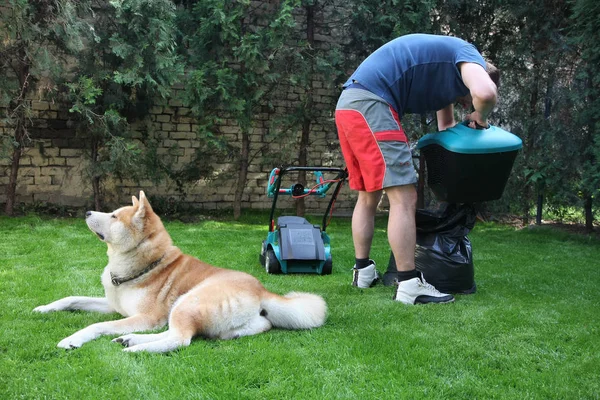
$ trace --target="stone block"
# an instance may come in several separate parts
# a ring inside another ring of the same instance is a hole
[[[240,132],[240,128],[236,126],[227,125],[219,127],[219,131],[223,134],[236,134]]]
[[[40,175],[35,177],[34,182],[36,186],[41,187],[44,185],[46,185],[50,186],[51,184],[51,177],[49,176],[44,176]]]
[[[56,157],[60,156],[61,150],[60,148],[53,147],[51,148],[44,148],[43,152],[41,155],[41,157]]]
[[[20,160],[19,161],[19,166],[21,167],[32,166],[33,164],[33,162],[32,157],[28,156],[21,156]],[[10,165],[10,161],[6,163],[7,166]]]
[[[39,170],[39,174],[43,176],[49,176],[64,175],[65,168],[54,166],[51,167],[40,167]]]
[[[55,111],[63,111],[63,106],[59,104],[54,102],[50,102],[49,105],[49,109]]]
[[[84,162],[82,158],[66,158],[65,161],[65,166],[70,167],[75,167],[79,166]]]
[[[189,116],[192,114],[192,110],[189,108],[185,107],[181,107],[176,110],[176,114],[182,116]]]
[[[177,147],[178,143],[176,140],[166,139],[168,140],[163,140],[162,145],[166,148],[170,148]]]
[[[176,126],[171,123],[162,123],[162,125],[160,127],[161,130],[166,131],[174,131]]]
[[[31,104],[32,111],[33,110],[37,110],[42,111],[51,109],[49,104],[47,101],[33,101]]]
[[[64,148],[63,149],[59,149],[59,155],[62,157],[80,157],[82,154],[82,150],[78,149],[74,149]]]
[[[177,131],[180,132],[190,132],[191,130],[191,126],[188,122],[188,124],[177,124]]]
[[[45,163],[40,164],[40,165],[45,166],[62,166],[66,165],[66,160],[71,159],[75,159],[75,158],[55,157],[46,157],[45,159],[44,157]]]
[[[169,136],[171,139],[178,140],[183,140],[181,139],[190,140],[195,140],[196,138],[196,133],[194,132],[171,132]]]

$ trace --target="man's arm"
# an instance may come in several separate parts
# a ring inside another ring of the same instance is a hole
[[[459,66],[464,84],[469,88],[475,111],[467,117],[481,126],[488,127],[487,118],[493,109],[497,101],[497,87],[491,79],[485,69],[479,64],[465,62],[460,64]]]

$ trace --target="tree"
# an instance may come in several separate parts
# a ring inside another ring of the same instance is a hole
[[[333,40],[320,41],[318,35],[324,36],[339,27],[341,21],[326,20],[326,16],[332,16],[333,1],[303,0],[295,10],[298,19],[302,18],[302,22],[294,32],[290,41],[295,45],[282,50],[286,68],[284,75],[288,81],[289,87],[286,100],[293,101],[295,105],[291,112],[284,115],[277,115],[272,128],[277,132],[279,149],[286,149],[291,163],[300,166],[308,166],[310,149],[313,145],[315,136],[314,127],[315,123],[324,121],[323,108],[326,107],[326,114],[334,109],[337,96],[326,96],[325,92],[333,94],[339,92],[339,85],[344,77],[342,62],[341,43]],[[296,200],[296,215],[305,216],[305,202],[303,197]],[[306,171],[299,171],[298,176],[298,183],[307,186]],[[316,132],[317,138],[322,140],[324,132]]]
[[[576,94],[580,105],[577,121],[577,128],[584,134],[581,149],[581,174],[579,188],[579,192],[584,201],[585,221],[587,231],[591,232],[593,228],[593,203],[600,193],[600,166],[597,162],[600,158],[600,75],[597,70],[600,62],[600,5],[597,1],[585,0],[577,0],[574,4],[572,19],[573,25],[571,33],[573,42],[579,51],[581,62],[578,75],[579,89]]]
[[[286,42],[295,26],[293,10],[296,5],[296,0],[284,0],[276,4],[267,2],[255,3],[248,0],[235,1],[219,0],[184,1],[185,12],[182,18],[183,41],[190,68],[185,85],[187,92],[186,100],[203,127],[213,127],[199,132],[200,140],[212,139],[220,133],[215,132],[217,123],[223,117],[235,121],[239,130],[239,146],[235,152],[235,162],[237,173],[237,180],[234,197],[234,218],[239,218],[250,163],[254,156],[252,152],[252,131],[255,126],[255,118],[269,103],[280,83],[285,66],[279,54],[286,46]]]
[[[83,46],[79,34],[85,30],[85,23],[77,19],[76,14],[87,7],[85,3],[65,0],[12,0],[0,7],[0,34],[3,40],[0,41],[0,74],[4,77],[0,82],[0,108],[3,113],[3,121],[10,133],[1,136],[2,154],[10,158],[10,173],[6,196],[5,213],[11,216],[14,212],[15,200],[20,160],[27,146],[31,145],[33,138],[30,131],[34,112],[31,107],[31,97],[36,91],[42,97],[54,93],[58,90],[57,82],[64,73],[67,54],[78,51]]]
[[[120,177],[126,173],[129,178],[139,178],[158,172],[143,168],[144,148],[132,138],[129,121],[144,119],[153,103],[170,97],[172,85],[182,76],[183,66],[177,54],[176,41],[175,6],[171,0],[113,0],[108,3],[97,2],[92,18],[94,25],[87,34],[87,45],[78,55],[78,62],[74,70],[75,77],[72,83],[68,83],[68,100],[72,103],[71,111],[79,115],[78,132],[90,136],[90,151],[91,167],[89,171],[92,184],[96,209],[102,209],[102,181],[109,175]]]

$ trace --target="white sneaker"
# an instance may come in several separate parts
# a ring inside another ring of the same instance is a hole
[[[353,278],[352,285],[361,288],[367,288],[371,287],[375,285],[379,279],[379,275],[376,269],[376,265],[374,261],[370,260],[371,264],[361,269],[357,269],[355,264],[353,271]]]
[[[434,286],[426,282],[422,274],[421,273],[421,278],[415,278],[397,283],[398,286],[395,295],[394,300],[407,304],[446,303],[453,302],[454,298],[452,295],[439,292]]]

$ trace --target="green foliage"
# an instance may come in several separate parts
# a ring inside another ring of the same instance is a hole
[[[529,214],[538,194],[544,196],[547,208],[580,207],[591,198],[597,207],[600,196],[600,73],[600,25],[598,1],[588,0],[525,2],[514,0],[386,0],[382,2],[355,0],[343,5],[350,14],[338,15],[327,7],[342,5],[338,0],[231,1],[225,0],[116,0],[105,2],[58,0],[8,0],[0,12],[0,111],[4,129],[0,137],[0,157],[9,158],[16,149],[25,149],[33,138],[29,134],[34,114],[28,100],[34,90],[47,99],[66,101],[76,121],[77,134],[90,138],[91,177],[100,181],[108,176],[132,176],[132,165],[137,178],[172,179],[181,193],[189,183],[215,177],[215,167],[240,161],[269,165],[298,159],[298,130],[319,118],[312,101],[314,81],[324,82],[324,88],[333,91],[366,56],[387,41],[406,33],[421,32],[456,35],[472,42],[503,71],[499,105],[490,120],[522,137],[524,144],[503,199],[489,206],[493,209]],[[151,124],[143,128],[142,137],[134,139],[129,123],[143,121],[152,105],[169,99],[173,82],[183,81],[185,102],[198,122],[197,138],[200,146],[193,162],[175,170],[172,156],[159,156]],[[254,154],[245,154],[240,148],[240,135],[221,132],[219,127],[237,125],[242,136],[251,139],[259,114],[270,114],[262,139],[279,152],[257,149]],[[313,11],[320,35],[343,31],[341,42],[318,46],[309,41],[306,24],[308,9]],[[412,140],[435,128],[430,116],[406,116],[402,122]],[[297,108],[283,115],[273,105],[291,86],[298,91]],[[15,135],[18,126],[23,135]]]
[[[31,125],[27,118],[31,112],[30,105],[26,100],[28,94],[40,83],[40,92],[55,91],[55,78],[62,73],[62,62],[61,58],[64,54],[63,50],[68,43],[53,34],[61,24],[64,19],[68,19],[72,4],[68,1],[44,2],[32,2],[25,0],[12,0],[3,5],[0,15],[0,74],[4,77],[0,81],[0,108],[3,112],[2,116],[3,124],[11,129],[15,129],[19,125],[26,129]],[[16,137],[17,133],[12,133],[7,136]],[[15,139],[22,146],[22,139]]]
[[[191,9],[185,9],[180,16],[184,44],[189,50],[189,64],[195,68],[189,74],[186,100],[193,109],[195,114],[202,117],[206,113],[213,113],[217,110],[230,112],[237,122],[244,127],[248,127],[252,114],[264,99],[270,94],[281,75],[278,65],[278,54],[284,47],[286,37],[294,26],[292,2],[284,1],[276,10],[270,10],[265,6],[257,6],[245,1],[234,2],[219,0],[209,0],[195,3]]]
[[[600,64],[600,22],[598,18],[600,11],[600,6],[598,2],[586,0],[576,0],[573,6],[571,37],[573,42],[580,54],[581,62],[577,77],[580,83],[579,90],[577,94],[580,106],[575,120],[579,129],[583,132],[584,140],[581,147],[581,179],[580,188],[584,196],[589,196],[596,199],[600,198],[600,166],[598,162],[600,158],[600,77],[597,69]]]
[[[279,54],[285,69],[282,76],[298,100],[294,102],[294,107],[285,113],[278,113],[273,116],[266,139],[268,146],[277,148],[278,152],[266,152],[260,161],[268,168],[277,165],[306,165],[310,151],[314,145],[314,141],[323,139],[319,132],[313,132],[313,124],[323,125],[322,104],[316,104],[315,99],[324,100],[318,93],[325,89],[336,94],[339,90],[339,86],[346,78],[344,68],[345,57],[340,39],[325,43],[315,40],[315,27],[322,18],[331,12],[332,1],[300,1],[296,6],[298,25],[291,33],[289,40],[294,46],[284,47]],[[342,30],[340,22],[332,19],[326,31]],[[330,110],[335,109],[336,96],[331,96]],[[330,160],[324,158],[321,165],[329,165]],[[333,123],[325,128],[335,129]],[[330,150],[336,151],[338,146],[334,145]]]
[[[38,96],[42,98],[51,98],[59,92],[60,79],[65,75],[65,58],[73,48],[78,48],[78,39],[73,39],[88,26],[85,22],[67,26],[77,12],[87,9],[87,2],[75,2],[67,0],[43,1],[12,0],[0,5],[0,77],[0,112],[3,128],[0,134],[0,157],[10,159],[9,180],[7,186],[5,212],[9,215],[13,213],[17,186],[18,172],[21,158],[35,139],[31,134],[31,129],[36,112],[31,108],[32,93],[37,90]]]
[[[130,87],[141,88],[147,91],[149,95],[157,94],[164,98],[170,95],[171,85],[179,78],[183,71],[179,58],[176,52],[176,42],[175,7],[171,0],[114,0],[109,2],[114,8],[114,23],[119,27],[111,32],[108,41],[111,52],[120,59],[115,66],[113,82]]]
[[[349,31],[350,39],[348,43],[347,52],[354,67],[375,50],[387,42],[401,35],[418,32],[432,33],[433,27],[433,17],[432,13],[436,2],[432,0],[421,1],[411,0],[388,0],[376,2],[365,0],[353,0],[349,24]]]
[[[69,93],[75,100],[70,110],[72,112],[76,112],[82,114],[91,106],[95,105],[97,99],[102,93],[102,89],[94,85],[93,79],[84,76],[80,76],[77,82],[71,83],[67,83],[66,85],[69,90]],[[88,118],[89,123],[93,125],[93,120],[89,117]]]
[[[183,75],[183,65],[176,50],[175,5],[169,0],[150,1],[146,0],[116,0],[93,16],[93,26],[89,31],[86,38],[87,45],[77,51],[78,62],[72,72],[75,78],[65,83],[68,89],[67,98],[72,105],[70,110],[79,117],[77,129],[80,133],[93,136],[90,142],[92,160],[90,176],[99,181],[110,175],[119,178],[125,176],[135,179],[150,177],[155,179],[170,168],[164,163],[160,169],[149,169],[156,164],[144,164],[147,160],[157,159],[151,155],[155,150],[149,142],[146,147],[138,140],[133,140],[129,122],[144,120],[152,105],[170,96],[172,85]],[[96,192],[94,197],[101,197],[101,193]]]
[[[270,110],[269,106],[280,85],[285,82],[286,66],[282,54],[288,50],[287,42],[296,26],[293,11],[298,2],[289,0],[273,4],[262,2],[215,0],[207,0],[199,2],[185,3],[181,10],[178,23],[182,33],[181,42],[190,68],[184,83],[185,88],[184,103],[189,106],[199,122],[198,138],[202,147],[198,157],[191,166],[181,171],[180,178],[181,182],[197,180],[198,175],[209,177],[212,171],[211,165],[216,162],[230,162],[238,167],[229,173],[238,174],[235,201],[238,207],[241,196],[246,186],[244,171],[251,161],[258,162],[259,153],[250,154],[252,138],[250,132],[256,124],[256,114]],[[239,135],[224,136],[219,130],[218,122],[225,121],[239,128]]]

